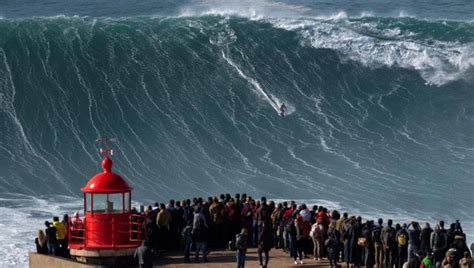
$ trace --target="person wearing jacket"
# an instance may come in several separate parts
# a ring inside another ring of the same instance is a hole
[[[55,227],[51,225],[52,224],[48,221],[44,221],[46,222],[44,223],[46,227],[45,231],[46,239],[46,243],[48,251],[48,254],[52,256],[57,256],[58,254],[58,248],[56,236],[57,231]]]
[[[413,221],[407,226],[408,238],[408,259],[414,257],[416,257],[417,252],[420,250],[421,242],[421,230],[420,226],[417,222]]]
[[[433,231],[433,229],[431,228],[429,223],[426,223],[424,227],[421,231],[421,240],[420,249],[425,253],[427,253],[432,250],[431,247],[430,243],[431,235]]]
[[[58,251],[57,254],[61,256],[66,256],[68,248],[67,247],[67,242],[66,238],[67,232],[66,227],[63,223],[59,221],[59,217],[54,216],[53,219],[52,226],[56,228],[56,233],[57,247]]]
[[[159,211],[156,217],[157,234],[158,238],[157,245],[158,250],[158,254],[159,254],[166,249],[166,244],[169,238],[170,224],[171,220],[171,216],[167,209],[166,208],[165,204],[161,203],[159,206]]]
[[[188,220],[185,227],[183,229],[181,233],[181,234],[184,239],[184,259],[185,263],[190,263],[190,254],[192,243],[192,229],[193,231],[192,221],[193,220],[189,219]]]
[[[260,265],[260,266],[265,268],[268,266],[269,258],[269,253],[271,249],[274,245],[273,236],[273,230],[272,226],[271,221],[262,221],[262,223],[259,227],[258,232],[259,232],[257,244],[258,246],[258,254]],[[265,256],[265,261],[263,261],[263,257],[262,254],[266,255]]]
[[[240,233],[241,234],[236,235],[236,240],[235,240],[237,252],[237,268],[244,268],[245,266],[245,262],[247,250],[247,242],[246,242],[248,234],[247,229],[243,228]]]
[[[341,242],[340,244],[340,234],[336,227],[337,227],[335,223],[331,223],[329,226],[328,235],[326,246],[328,251],[328,256],[330,263],[331,268],[334,267],[338,267],[338,264],[337,264],[339,256]]]
[[[398,264],[396,264],[397,268],[402,268],[405,262],[407,261],[408,257],[408,242],[407,244],[408,237],[408,233],[406,229],[408,225],[404,223],[401,228],[398,224],[397,224],[399,228],[395,228],[398,229],[396,239],[398,246]]]
[[[435,226],[435,230],[434,231],[431,235],[430,241],[430,245],[433,251],[433,262],[435,266],[442,261],[445,256],[445,253],[447,249],[447,236],[442,227],[439,224]]]
[[[379,218],[378,221],[378,225],[374,226],[372,229],[372,237],[374,245],[375,251],[375,267],[377,268],[381,268],[384,258],[384,247],[382,241],[383,221],[383,219]]]
[[[202,253],[203,261],[207,263],[207,250],[208,236],[209,234],[208,229],[205,224],[205,219],[200,219],[196,225],[192,232],[192,240],[195,244],[196,245],[195,254],[195,262],[198,263],[199,259],[200,253]]]
[[[366,239],[367,243],[366,247],[362,250],[365,251],[363,263],[367,268],[370,268],[374,266],[375,262],[375,248],[373,240],[372,231],[372,223],[368,220],[364,225],[362,232],[362,236]]]
[[[396,240],[396,231],[394,227],[392,227],[392,223],[393,223],[391,219],[390,218],[387,222],[387,226],[382,230],[382,236],[381,238],[384,249],[385,255],[384,261],[385,265],[386,268],[393,268],[393,266],[396,262],[397,251]]]
[[[295,232],[294,236],[296,240],[295,239],[295,243],[294,247],[295,247],[293,254],[294,262],[295,265],[299,263],[299,264],[303,264],[303,259],[304,241],[302,223],[303,221],[301,216],[297,216],[297,217],[294,221],[294,232]]]
[[[361,221],[362,221],[361,217],[357,217],[355,222],[351,227],[349,231],[349,235],[350,247],[349,257],[350,263],[354,266],[360,267],[363,261],[361,258],[362,256],[362,252],[363,248],[357,244],[359,238],[362,237],[362,225]]]
[[[460,235],[456,235],[452,243],[452,248],[454,248],[456,250],[453,256],[453,266],[454,268],[458,268],[459,266],[459,262],[463,256],[464,252],[469,252],[469,249],[466,243],[465,242],[464,236]]]

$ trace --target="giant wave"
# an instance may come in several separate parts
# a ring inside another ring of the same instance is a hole
[[[35,196],[63,195],[78,196],[80,187],[99,169],[94,139],[104,135],[118,138],[114,169],[134,185],[138,201],[150,201],[239,191],[271,198],[321,199],[338,202],[338,206],[363,212],[376,211],[398,215],[415,215],[419,219],[459,219],[469,225],[468,230],[472,235],[472,188],[474,113],[473,98],[474,33],[471,21],[431,21],[412,18],[347,17],[309,18],[248,18],[215,15],[187,16],[155,17],[98,18],[61,16],[0,20],[0,177],[0,191]],[[282,101],[290,107],[291,115],[281,119],[276,108]]]

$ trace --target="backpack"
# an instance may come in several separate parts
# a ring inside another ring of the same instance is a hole
[[[441,249],[444,245],[444,238],[440,232],[435,232],[434,237],[434,245],[436,249]]]
[[[309,235],[312,237],[314,237],[317,227],[318,229],[317,224],[313,224],[311,227],[311,229]]]
[[[229,241],[228,246],[229,250],[232,251],[237,251],[237,237]]]
[[[381,243],[381,232],[382,228],[380,226],[376,226],[373,230],[372,235],[372,239],[374,243]]]
[[[315,229],[312,237],[314,237],[316,239],[323,238],[324,236],[324,229],[323,225],[318,224]]]
[[[397,245],[397,234],[395,229],[390,227],[391,228],[384,229],[382,234],[383,238],[384,245],[386,248],[390,248],[392,249],[396,247]]]
[[[303,238],[307,238],[309,235],[311,229],[311,225],[309,221],[303,221],[301,224],[302,234]]]
[[[399,246],[405,246],[407,242],[407,238],[406,234],[402,232],[402,234],[401,232],[397,239],[398,241]]]

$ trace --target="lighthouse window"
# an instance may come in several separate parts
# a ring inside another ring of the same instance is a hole
[[[124,194],[124,199],[125,211],[128,211],[126,212],[130,211],[130,194],[131,193],[127,192],[125,193]]]
[[[114,193],[112,194],[108,194],[108,206],[106,210],[107,213],[122,213],[123,211],[123,204],[122,200],[123,196],[122,193]]]
[[[91,195],[90,193],[86,193],[85,196],[85,211],[87,212],[91,212]]]
[[[107,194],[93,194],[93,208],[92,208],[94,213],[102,213],[106,212],[107,202]]]

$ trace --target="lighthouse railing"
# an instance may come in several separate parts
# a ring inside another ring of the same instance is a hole
[[[130,238],[129,236],[130,241],[142,241],[146,239],[147,232],[146,231],[146,226],[145,221],[146,219],[144,215],[138,214],[131,214],[130,217],[130,232],[129,230]]]
[[[86,223],[81,220],[76,218],[73,222],[70,217],[68,220],[68,231],[67,229],[69,245],[70,244],[76,244],[83,245],[85,241],[85,224]]]
[[[74,249],[114,248],[122,248],[139,246],[139,243],[146,238],[146,232],[144,228],[144,217],[140,215],[129,215],[131,216],[123,220],[113,218],[111,219],[85,219],[82,221],[76,222],[69,220],[68,223],[68,228],[69,248]],[[106,234],[104,237],[104,231],[108,229],[108,240]]]

